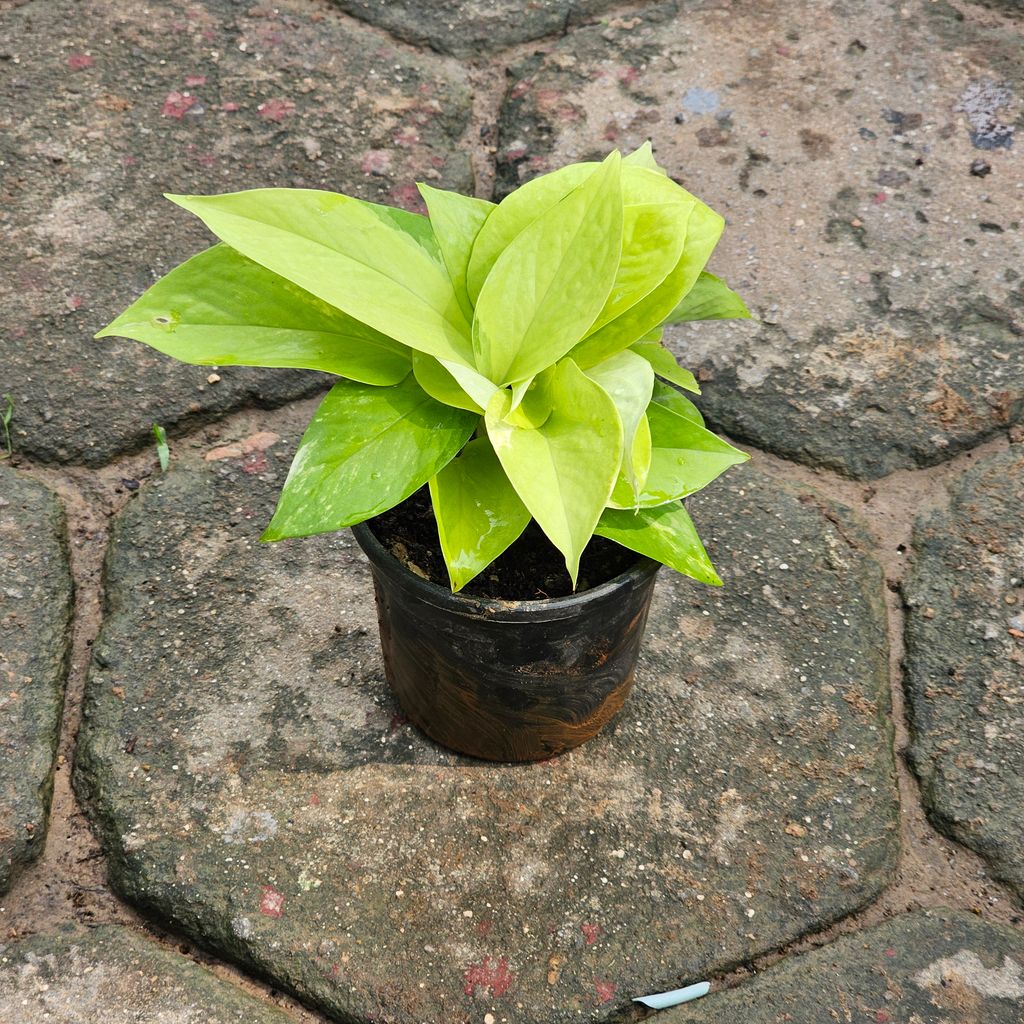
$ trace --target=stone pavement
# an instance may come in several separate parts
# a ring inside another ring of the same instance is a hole
[[[41,852],[45,840],[69,649],[69,629],[72,610],[72,582],[67,558],[64,514],[55,496],[44,486],[0,464],[0,897],[7,890],[18,871]]]
[[[130,1021],[136,1008],[162,1024],[298,1019],[267,990],[257,996],[142,935],[134,911],[309,1006],[303,1021],[540,1023],[638,1020],[632,997],[710,978],[715,993],[664,1020],[1006,1022],[1024,1019],[1024,791],[1024,370],[1020,139],[1024,27],[1018,5],[945,0],[833,5],[756,0],[678,3],[285,0],[278,2],[0,2],[0,395],[12,395],[12,453],[0,476],[0,893],[0,1020]],[[91,336],[156,276],[205,244],[204,232],[159,195],[277,185],[330,188],[415,207],[414,180],[497,196],[546,168],[650,139],[670,172],[729,219],[714,265],[747,297],[759,321],[672,329],[670,343],[706,385],[700,404],[712,424],[754,448],[754,461],[690,503],[727,585],[715,592],[662,572],[634,694],[608,731],[567,757],[528,767],[481,765],[441,751],[406,723],[384,686],[366,563],[348,534],[262,546],[257,542],[324,377],[304,372],[184,367],[140,346]],[[50,828],[88,813],[109,880],[125,911],[95,918],[81,906],[87,868],[35,856],[42,852],[66,678],[65,748],[73,753],[76,795]],[[66,543],[87,510],[110,524],[99,625],[85,614],[102,594],[79,572],[76,627],[84,663],[68,672],[73,593]],[[923,840],[984,888],[906,876]],[[162,476],[144,447],[154,420],[169,428],[173,466]],[[66,892],[59,920],[32,914],[32,891]]]
[[[639,684],[614,728],[574,754],[538,766],[483,766],[444,752],[405,723],[384,682],[367,569],[349,536],[257,546],[251,530],[271,513],[302,422],[265,451],[259,473],[241,459],[182,458],[166,478],[149,486],[119,519],[108,556],[107,622],[95,652],[77,758],[77,789],[104,834],[116,889],[196,939],[251,966],[331,1013],[404,1021],[472,1017],[475,1008],[521,1007],[523,1020],[571,1021],[636,994],[746,961],[863,906],[886,885],[897,854],[881,577],[844,513],[752,473],[692,505],[730,586],[719,594],[667,577],[658,589]]]
[[[914,535],[919,560],[904,590],[910,610],[907,633],[907,689],[914,743],[911,752],[927,809],[936,823],[989,860],[997,876],[1005,880],[1024,899],[1024,624],[1024,450],[1019,445],[1011,452],[985,460],[958,481],[949,508],[920,518]]]
[[[87,930],[71,927],[8,945],[0,944],[0,1020],[14,1024],[100,1024],[234,1024],[287,1024],[291,1017],[217,979],[213,973],[129,931],[110,925]]]
[[[729,1020],[749,1024],[817,1024],[828,1021],[871,1021],[880,1024],[920,1021],[941,1021],[945,1024],[1019,1024],[1024,996],[1024,939],[1019,930],[987,924],[970,915],[938,911],[904,915],[877,927],[846,937],[804,956],[793,957],[768,970],[750,984],[687,1007],[666,1013],[657,1019],[664,1024],[718,1024]]]

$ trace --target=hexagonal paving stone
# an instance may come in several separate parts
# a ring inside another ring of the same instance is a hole
[[[720,1024],[735,1021],[750,1024],[822,1024],[827,1021],[867,1021],[883,1024],[906,1022],[954,1024],[1018,1024],[1024,1013],[1024,939],[1019,930],[987,923],[968,914],[941,911],[903,915],[876,927],[842,937],[830,945],[801,956],[793,956],[733,990],[658,1016],[659,1024]]]
[[[67,559],[64,514],[55,496],[44,486],[9,468],[0,466],[0,894],[6,891],[18,870],[42,851],[52,790],[54,759],[60,728],[73,596],[73,588]]]
[[[99,0],[83,18],[78,5],[63,0],[0,13],[0,38],[14,56],[0,63],[0,224],[6,243],[0,256],[0,390],[13,393],[15,447],[35,458],[98,464],[148,441],[149,426],[210,417],[246,404],[274,405],[323,387],[324,375],[227,367],[209,384],[210,367],[187,367],[134,342],[92,339],[92,335],[165,271],[210,242],[200,223],[160,197],[163,192],[208,193],[271,185],[324,188],[404,205],[419,203],[415,179],[472,191],[469,157],[457,148],[470,112],[463,72],[454,62],[408,53],[314,0],[253,5],[214,0],[185,6],[165,0],[142,5],[124,0]]]
[[[587,17],[613,6],[615,0],[534,0],[526,5],[512,0],[432,0],[427,4],[413,0],[333,0],[337,5],[354,16],[380,26],[409,42],[428,45],[441,52],[470,57],[488,57],[495,49],[558,32],[564,32]]]
[[[912,729],[912,761],[921,781],[926,808],[936,825],[989,860],[996,875],[1009,883],[1024,901],[1024,446],[1018,445],[973,467],[954,487],[949,509],[921,517],[914,533],[916,565],[904,588],[909,610],[907,625],[907,690]]]
[[[506,188],[547,169],[651,140],[668,172],[726,216],[729,226],[711,265],[750,300],[761,323],[731,323],[672,329],[668,336],[677,353],[715,382],[701,406],[721,428],[780,454],[869,479],[902,467],[934,464],[1024,418],[1024,344],[1019,142],[1013,146],[1024,91],[1021,23],[969,5],[961,12],[948,4],[894,5],[877,1],[841,7],[753,0],[677,11],[674,4],[642,9],[616,26],[585,28],[519,66],[502,112],[499,156]]]
[[[52,935],[38,935],[12,945],[0,945],[0,1021],[22,1024],[134,1024],[143,1020],[148,1024],[289,1024],[290,1016],[217,978],[212,972],[123,928],[108,925],[88,930],[70,926]]]
[[[257,455],[185,454],[166,477],[147,485],[117,521],[107,575],[108,614],[90,678],[76,773],[76,787],[106,839],[114,886],[132,902],[334,1014],[402,1022],[480,1018],[489,1010],[510,1021],[606,1019],[637,994],[748,959],[864,906],[889,881],[897,850],[881,576],[849,515],[747,468],[694,505],[728,585],[717,592],[665,572],[657,588],[636,689],[613,727],[569,756],[530,766],[487,765],[444,752],[407,725],[384,684],[368,568],[348,533],[268,546],[257,544],[303,424],[290,412],[267,423],[286,437]]]

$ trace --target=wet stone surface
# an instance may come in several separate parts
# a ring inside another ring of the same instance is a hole
[[[883,1024],[910,1022],[953,1024],[1018,1024],[1024,1013],[1024,937],[1019,930],[984,922],[969,914],[940,911],[903,915],[874,928],[843,937],[828,946],[804,955],[790,957],[739,988],[657,1016],[660,1024],[717,1024],[734,1021],[750,1024],[823,1024],[828,1021],[871,1021]]]
[[[834,920],[869,902],[890,880],[898,845],[880,575],[851,516],[746,468],[691,505],[728,586],[715,592],[664,572],[657,588],[636,688],[619,719],[593,742],[555,761],[521,767],[482,764],[442,751],[409,726],[385,689],[368,567],[347,533],[262,547],[258,542],[304,422],[291,413],[268,417],[259,451],[184,452],[165,477],[147,484],[116,521],[107,571],[107,617],[89,680],[75,786],[102,834],[114,886],[125,897],[214,950],[342,1019],[405,1021],[482,1019],[486,1013],[514,1022],[608,1020],[635,996],[719,971]]]
[[[502,47],[556,33],[563,33],[583,20],[613,6],[615,0],[535,0],[527,4],[506,0],[432,0],[427,4],[414,0],[332,0],[340,7],[354,16],[385,28],[403,40],[428,46],[443,53],[485,59]]]
[[[91,337],[164,272],[211,242],[201,224],[162,198],[162,193],[205,193],[271,186],[324,188],[406,206],[419,202],[414,180],[472,192],[469,159],[457,146],[469,115],[469,95],[460,66],[429,55],[415,55],[315,0],[249,5],[216,0],[194,5],[98,0],[83,18],[79,5],[62,1],[0,10],[0,37],[7,59],[0,60],[0,227],[6,243],[0,256],[0,390],[13,393],[15,449],[37,459],[103,464],[120,452],[148,442],[149,426],[210,418],[242,405],[275,405],[323,387],[327,377],[305,372],[223,367],[210,384],[211,367],[187,367],[133,342]]]
[[[87,930],[74,927],[5,945],[0,941],[0,1020],[14,1024],[134,1024],[143,1020],[148,1024],[287,1024],[291,1017],[216,977],[212,972],[125,929],[109,925]]]
[[[760,322],[680,327],[667,332],[672,347],[710,383],[701,408],[721,429],[780,454],[865,479],[942,461],[1024,418],[1024,246],[1020,224],[1022,75],[1021,22],[975,5],[871,3],[829,6],[753,1],[722,5],[646,7],[606,25],[586,27],[517,65],[501,116],[498,160],[503,190],[564,163],[653,140],[658,157],[672,175],[726,216],[729,225],[711,265],[746,297]]]
[[[938,827],[980,853],[1024,902],[1024,580],[1024,446],[1018,445],[977,465],[956,484],[949,510],[922,517],[914,534],[916,568],[903,587],[909,608],[907,631],[907,688],[913,740],[911,752],[928,812]]]
[[[72,605],[72,584],[67,560],[64,516],[56,497],[42,485],[0,465],[0,894],[7,890],[18,871],[41,852],[45,839],[69,645],[69,627]]]

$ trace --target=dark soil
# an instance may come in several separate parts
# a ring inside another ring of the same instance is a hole
[[[501,600],[531,600],[568,596],[574,591],[561,554],[549,541],[535,522],[531,522],[519,539],[460,592],[468,596]],[[450,587],[428,489],[424,487],[399,505],[368,522],[373,532],[390,552],[413,572],[441,586]],[[594,537],[583,554],[576,592],[582,592],[609,581],[634,565],[638,555],[605,538]]]

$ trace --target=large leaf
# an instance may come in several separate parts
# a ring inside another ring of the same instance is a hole
[[[449,406],[482,414],[484,409],[470,397],[440,361],[426,354],[415,352],[412,359],[413,370],[417,381],[422,389],[434,399]]]
[[[461,308],[467,319],[471,321],[474,307],[469,298],[466,280],[470,257],[476,237],[495,204],[482,199],[462,195],[454,192],[438,190],[420,182],[418,188],[427,206],[431,224]]]
[[[303,368],[330,372],[368,384],[391,385],[403,379],[410,371],[410,350],[221,243],[197,255],[171,271],[96,336],[120,336],[135,339],[184,362],[202,365],[244,365]]]
[[[651,402],[666,412],[703,426],[705,421],[697,406],[689,399],[675,388],[665,384],[661,380],[656,380],[653,385]]]
[[[411,238],[436,262],[442,262],[441,250],[430,220],[424,215],[396,207],[359,200],[362,207],[368,212],[373,214],[390,226],[396,228]]]
[[[519,234],[558,203],[584,180],[599,165],[593,162],[582,162],[569,165],[528,181],[507,196],[491,214],[481,229],[474,244],[467,275],[467,286],[471,299],[475,303],[488,274],[501,254]],[[642,193],[650,188],[649,179],[652,173],[664,177],[664,172],[653,160],[648,143],[622,160],[622,180],[624,200],[628,202],[643,202]],[[693,197],[669,179],[664,179],[667,186],[674,190],[676,202],[692,201]]]
[[[564,554],[568,570],[575,586],[581,555],[606,504],[617,475],[622,453],[622,428],[615,405],[602,388],[585,376],[571,360],[565,359],[546,377],[542,386],[547,390],[551,411],[541,426],[534,428],[517,426],[504,420],[512,401],[507,389],[497,392],[487,409],[486,424],[488,435],[508,478],[532,515],[555,546]]]
[[[638,431],[651,398],[655,382],[653,368],[642,356],[626,350],[586,370],[586,375],[602,387],[615,404],[623,427],[623,448],[622,473],[635,493],[641,488],[649,468],[651,445],[649,433],[644,433],[634,451]],[[634,454],[640,460],[638,465],[634,460]]]
[[[629,350],[641,356],[649,362],[657,375],[694,393],[700,394],[700,388],[694,375],[689,371],[679,366],[674,355],[660,341],[650,341],[642,340],[631,345]]]
[[[651,464],[639,501],[635,501],[627,489],[617,486],[610,503],[613,507],[628,508],[638,505],[648,507],[662,504],[698,491],[731,466],[748,460],[748,455],[719,438],[704,427],[699,413],[690,401],[667,386],[656,384],[654,397],[646,412],[652,439]]]
[[[426,394],[411,375],[393,387],[374,387],[349,381],[338,383],[325,397],[304,434],[286,480],[274,517],[261,539],[274,540],[337,530],[375,516],[401,502],[443,468],[466,443],[480,419],[475,414],[438,403]]]
[[[621,257],[614,284],[604,307],[586,333],[592,334],[636,304],[666,279],[681,259],[689,221],[697,201],[665,175],[642,167],[624,167],[623,178],[624,215]]]
[[[472,365],[471,333],[445,269],[415,238],[377,208],[344,195],[314,190],[288,189],[261,189],[215,196],[167,196],[202,219],[211,231],[239,252],[395,340],[436,357]]]
[[[487,277],[499,257],[519,234],[558,203],[592,174],[598,165],[592,162],[568,165],[558,170],[531,180],[509,194],[487,218],[475,240],[467,271],[467,288],[471,301],[475,304]]]
[[[615,151],[584,182],[517,237],[496,261],[478,297],[473,325],[473,344],[479,371],[498,385],[524,379],[555,363],[575,344],[602,309],[613,283],[620,258],[623,216],[619,155]]]
[[[589,336],[572,350],[572,357],[583,367],[589,366],[630,346],[641,339],[666,319],[695,284],[725,226],[722,217],[679,187],[678,192],[692,200],[694,204],[687,225],[682,254],[676,266],[662,282],[642,299]],[[658,176],[642,168],[633,168],[632,174],[653,178]]]
[[[722,319],[749,319],[751,315],[742,299],[719,278],[706,271],[702,271],[693,286],[668,316],[666,322],[670,323]]]
[[[530,520],[530,514],[508,479],[488,439],[484,437],[472,441],[430,481],[430,491],[441,544],[453,591],[460,590],[512,544],[521,534]]]
[[[655,508],[634,510],[605,509],[594,533],[658,561],[700,582],[718,586],[722,583],[702,544],[689,514],[680,502],[672,502]]]
[[[654,156],[652,144],[649,139],[635,150],[623,158],[623,165],[628,166],[634,166],[643,167],[663,175],[667,174],[665,169],[658,164]]]
[[[686,234],[686,226],[694,203],[668,202],[627,203],[623,210],[622,252],[614,283],[605,305],[587,333],[594,333],[609,322],[614,320],[648,295],[665,280],[679,262]]]

